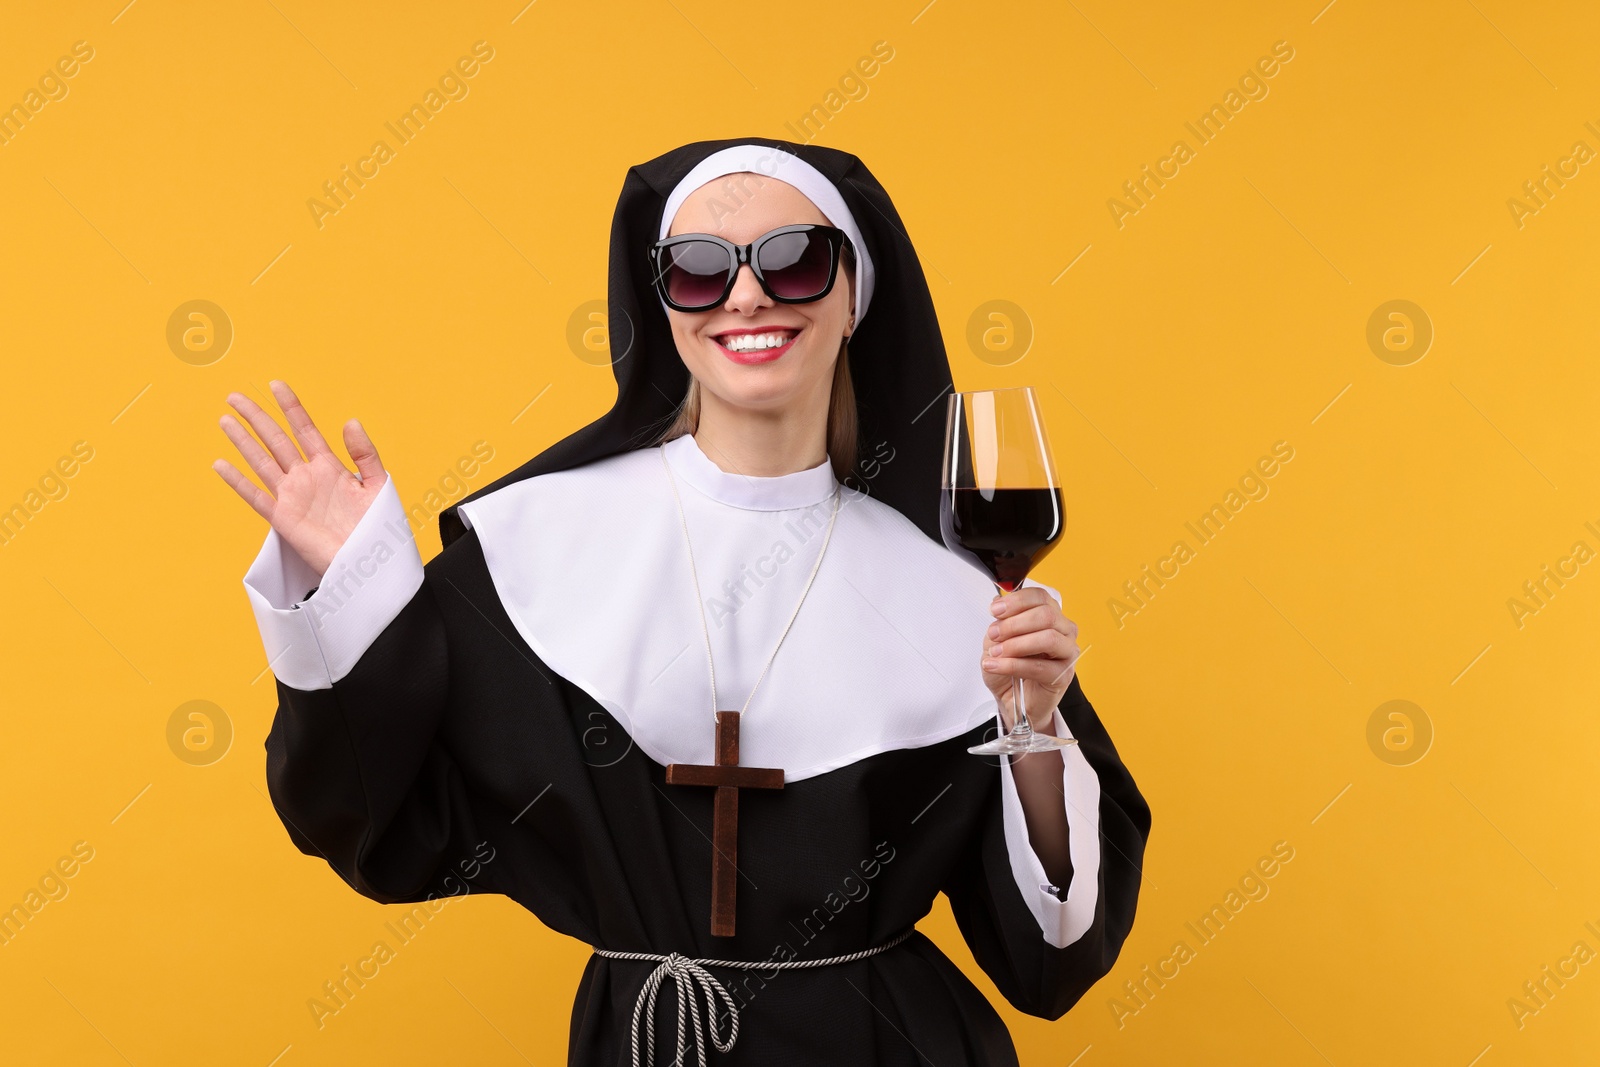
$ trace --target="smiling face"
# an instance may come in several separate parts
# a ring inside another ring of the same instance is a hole
[[[714,309],[691,313],[667,310],[678,353],[707,396],[701,399],[744,409],[770,412],[820,402],[825,413],[842,337],[848,336],[854,305],[854,274],[842,264],[831,291],[819,301],[800,304],[777,303],[763,291],[749,264],[743,264],[726,301]],[[776,179],[746,172],[720,177],[691,192],[675,216],[667,236],[705,232],[742,245],[780,226],[807,223],[831,225],[830,220],[795,187]]]

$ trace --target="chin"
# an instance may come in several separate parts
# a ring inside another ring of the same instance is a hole
[[[728,404],[747,409],[778,410],[807,393],[813,384],[807,372],[814,358],[804,343],[797,343],[775,359],[762,362],[740,362],[729,356],[715,340],[705,338],[706,363],[695,372],[701,383]]]
[[[806,391],[804,382],[787,370],[773,365],[758,365],[749,367],[719,368],[714,374],[700,378],[703,387],[708,389],[726,404],[743,409],[769,411],[781,410],[798,399]]]

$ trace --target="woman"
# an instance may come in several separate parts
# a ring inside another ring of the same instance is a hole
[[[725,1064],[1016,1064],[1014,1046],[992,1005],[914,925],[943,891],[978,962],[1018,1010],[1058,1019],[1112,966],[1134,916],[1150,812],[1078,683],[1074,626],[1044,586],[998,598],[985,578],[939,545],[936,488],[949,369],[925,280],[890,198],[857,158],[830,148],[748,139],[690,144],[630,170],[612,228],[609,310],[618,398],[609,413],[441,515],[442,554],[421,564],[393,483],[358,422],[343,428],[355,475],[334,456],[287,384],[272,384],[293,436],[240,394],[228,398],[262,441],[228,415],[222,426],[268,491],[219,459],[216,469],[273,527],[245,582],[278,683],[280,706],[267,742],[269,791],[293,841],[373,900],[409,904],[454,891],[470,862],[473,888],[510,895],[551,927],[595,946],[573,1004],[571,1064],[684,1062],[690,1047]],[[1078,745],[997,764],[965,749],[1010,724],[1012,679],[1022,679],[1034,729],[1076,737]]]

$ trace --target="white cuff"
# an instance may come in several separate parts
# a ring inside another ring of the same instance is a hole
[[[329,689],[347,674],[416,593],[423,581],[423,565],[391,475],[385,475],[386,481],[319,582],[315,571],[272,529],[243,580],[260,631],[269,665],[280,682],[299,690]],[[317,592],[301,601],[314,586]]]
[[[1062,781],[1070,836],[1069,849],[1073,872],[1065,901],[1059,900],[1029,839],[1021,801],[1008,759],[1002,758],[1001,765],[1004,832],[1013,876],[1047,943],[1062,949],[1082,937],[1093,923],[1099,887],[1100,847],[1099,813],[1101,793],[1098,777],[1077,744],[1060,748],[1064,765]],[[1053,713],[1057,736],[1071,736],[1058,707]],[[1048,757],[1048,752],[1021,758]]]

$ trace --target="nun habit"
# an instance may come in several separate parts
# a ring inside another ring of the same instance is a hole
[[[514,898],[547,926],[597,948],[581,974],[570,1020],[569,1063],[596,1066],[695,1059],[721,1065],[1010,1065],[1018,1061],[1005,1025],[983,994],[915,925],[943,891],[977,963],[1018,1011],[1058,1019],[1112,966],[1133,923],[1150,811],[1076,678],[1054,711],[1056,731],[1080,742],[1061,751],[1072,873],[1069,885],[1052,886],[1032,848],[1009,764],[966,752],[1002,725],[977,664],[993,585],[939,542],[936,487],[950,370],[920,263],[888,194],[855,155],[819,146],[750,138],[690,144],[629,169],[612,224],[608,301],[617,400],[605,415],[440,514],[442,553],[422,564],[392,475],[321,579],[272,531],[245,577],[280,702],[266,742],[269,795],[293,843],[374,901],[429,909],[445,896],[484,891]],[[772,478],[727,472],[688,435],[658,445],[689,383],[645,256],[686,194],[704,182],[740,170],[773,176],[803,191],[856,249],[857,323],[847,346],[860,415],[860,450],[841,486],[832,463]],[[738,790],[736,934],[710,933],[714,789],[666,782],[667,764],[713,764],[713,710],[742,707],[816,563],[839,487],[834,530],[809,592],[742,718],[740,765],[782,769],[782,787]],[[691,578],[687,533],[704,602],[704,632]]]

